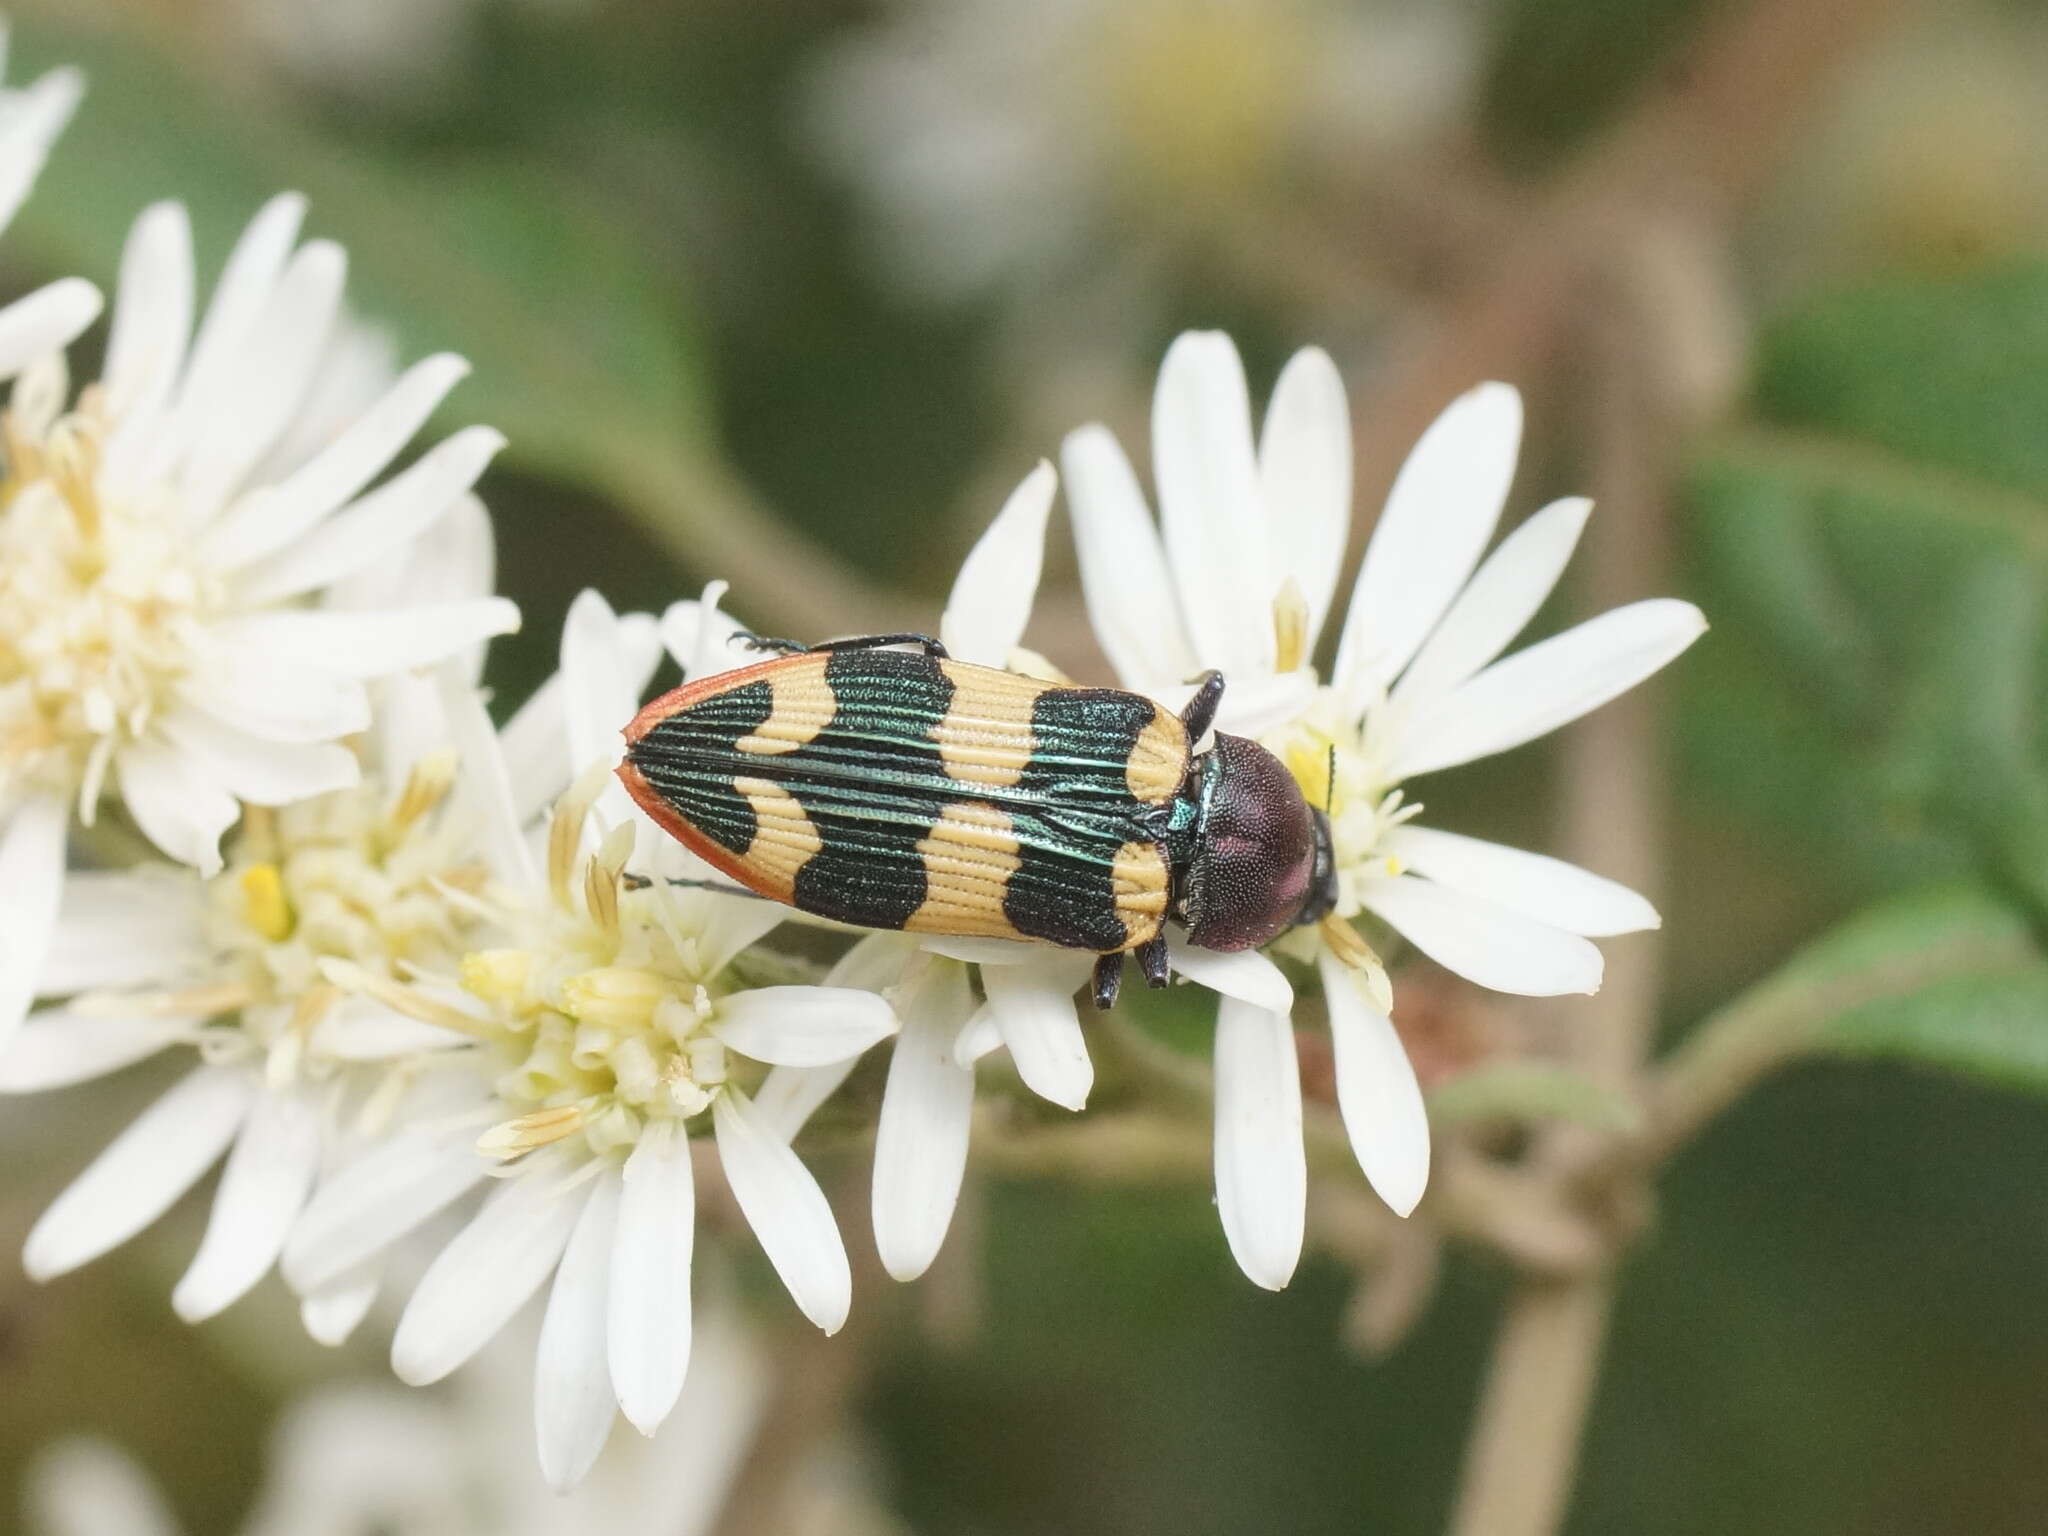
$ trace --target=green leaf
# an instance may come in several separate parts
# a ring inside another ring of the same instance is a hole
[[[764,513],[724,467],[714,447],[695,331],[676,294],[620,229],[626,224],[580,191],[573,177],[485,156],[401,165],[377,161],[258,100],[190,74],[133,40],[71,28],[44,16],[15,29],[23,73],[61,60],[80,64],[89,76],[86,100],[8,238],[10,252],[50,271],[77,271],[109,285],[129,222],[147,203],[174,196],[189,206],[203,262],[213,267],[260,203],[285,188],[309,195],[311,229],[337,237],[351,256],[350,301],[360,314],[395,330],[407,358],[446,348],[468,356],[475,370],[450,403],[462,419],[488,421],[510,437],[509,461],[611,497],[693,573],[734,577],[750,614],[810,633],[876,626],[880,604],[792,530]]]
[[[2012,974],[1968,975],[1942,979],[1906,993],[1870,1002],[1842,1014],[1820,1035],[1816,1048],[1830,1054],[1911,1060],[2028,1092],[2048,1094],[2048,965],[2037,964]]]
[[[1747,1092],[1761,1077],[1798,1056],[1859,1050],[1914,1055],[1953,1066],[1988,1062],[1999,1052],[2001,1035],[2017,1036],[2014,1008],[1951,1009],[1962,995],[2011,1000],[2018,994],[2001,984],[2048,973],[2030,926],[2015,907],[1978,886],[1948,885],[1921,889],[1871,905],[1807,946],[1772,975],[1702,1021],[1660,1066],[1652,1135],[1665,1150],[1681,1142]],[[2020,1053],[2014,1039],[2002,1047],[2017,1063]]]
[[[1634,1128],[1640,1115],[1631,1100],[1568,1068],[1544,1062],[1507,1060],[1486,1064],[1459,1074],[1437,1086],[1428,1096],[1431,1118],[1441,1123],[1470,1122],[1506,1122],[1524,1124],[1559,1121],[1599,1130],[1624,1131]]]
[[[1714,714],[1687,718],[1688,761],[1709,787],[1784,824],[1860,884],[1896,885],[1947,865],[1911,856],[1914,848],[1956,850],[2048,914],[2048,723],[2035,703],[2048,641],[2040,615],[2048,568],[2048,263],[1950,283],[1895,283],[1826,298],[1770,327],[1762,340],[1754,420],[1704,446],[1690,482],[1707,608],[1726,630],[1740,627],[1740,692],[1723,683],[1691,695]]]
[[[1849,918],[1801,950],[1762,985],[1767,989],[1809,992],[1851,981],[1862,987],[1893,972],[1913,981],[1932,968],[1942,973],[2010,967],[2026,962],[2035,954],[2029,928],[2020,912],[1979,886],[1953,884],[1920,889],[1873,904]]]
[[[2015,491],[2048,498],[2048,370],[2048,262],[2035,261],[1960,281],[1900,281],[1831,296],[1776,324],[1767,335],[1761,354],[1757,397],[1760,414],[1779,423],[1883,444],[1897,455]]]

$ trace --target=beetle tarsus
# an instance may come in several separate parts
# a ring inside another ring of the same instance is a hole
[[[749,631],[742,630],[735,632],[732,638],[749,649],[782,655],[803,654],[811,648],[802,643],[784,638],[768,637]]]
[[[1110,952],[1099,955],[1095,964],[1092,979],[1092,995],[1095,1008],[1099,1011],[1107,1011],[1115,1006],[1119,993],[1124,961],[1123,952]]]
[[[1213,724],[1225,687],[1225,680],[1221,672],[1213,669],[1201,674],[1196,692],[1183,709],[1180,716],[1190,747],[1194,746]]]
[[[1167,987],[1169,979],[1169,960],[1166,940],[1162,933],[1136,947],[1136,958],[1150,988],[1157,989]]]

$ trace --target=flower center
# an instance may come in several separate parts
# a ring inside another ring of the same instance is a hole
[[[1351,717],[1336,690],[1320,688],[1309,706],[1291,721],[1263,738],[1262,744],[1290,769],[1310,804],[1325,810],[1330,819],[1339,886],[1337,915],[1348,920],[1363,910],[1359,887],[1364,880],[1402,873],[1402,865],[1382,847],[1389,831],[1421,812],[1420,804],[1406,802],[1402,790],[1387,778],[1385,754],[1378,749],[1372,711],[1362,724]]]
[[[592,855],[577,852],[588,801],[573,789],[557,811],[550,843],[550,900],[540,909],[509,912],[504,923],[518,942],[466,954],[459,965],[462,988],[485,1003],[507,1065],[495,1082],[496,1096],[510,1116],[480,1138],[480,1151],[509,1160],[541,1147],[579,1137],[589,1153],[607,1154],[629,1147],[656,1123],[678,1125],[708,1108],[728,1076],[727,1052],[708,1027],[715,1008],[714,975],[682,922],[667,887],[626,880],[622,871],[632,845],[631,826],[618,827]]]
[[[194,638],[220,602],[218,583],[193,557],[192,543],[169,518],[98,495],[97,480],[105,423],[94,392],[89,390],[73,413],[57,415],[64,384],[45,378],[25,380],[0,423],[7,470],[0,484],[0,796],[34,787],[80,793],[82,813],[88,815],[113,749],[145,731],[167,693],[187,670]]]
[[[271,1053],[273,1071],[289,1076],[306,1063],[332,1068],[316,1032],[342,994],[323,973],[323,962],[344,961],[369,975],[394,981],[427,971],[452,969],[482,920],[474,901],[486,878],[440,810],[457,772],[453,753],[422,760],[394,800],[373,780],[275,811],[249,808],[223,873],[206,881],[207,933],[216,968],[208,982],[223,1012],[238,1009],[239,1027],[210,1026],[216,1049],[249,1048]]]

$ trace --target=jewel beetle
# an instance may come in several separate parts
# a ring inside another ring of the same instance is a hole
[[[1098,953],[1092,988],[1098,1008],[1113,1004],[1127,952],[1155,987],[1167,982],[1166,922],[1181,924],[1193,946],[1224,951],[1252,948],[1330,911],[1337,893],[1329,823],[1279,761],[1252,740],[1218,733],[1208,751],[1195,752],[1222,700],[1223,677],[1211,671],[1178,715],[1131,691],[1059,685],[955,660],[927,635],[875,635],[810,647],[751,637],[754,646],[779,653],[760,663],[690,682],[647,705],[623,731],[628,745],[617,773],[634,799],[655,822],[747,890],[829,919],[870,928],[1035,941]]]

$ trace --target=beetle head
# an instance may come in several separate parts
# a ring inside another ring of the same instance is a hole
[[[1251,740],[1218,733],[1203,766],[1202,807],[1180,910],[1193,945],[1223,951],[1256,948],[1291,926],[1317,920],[1334,904],[1337,889],[1328,817],[1308,805],[1293,775],[1270,753]]]

